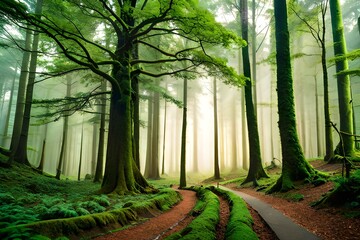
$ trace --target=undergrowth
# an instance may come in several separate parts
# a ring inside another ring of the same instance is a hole
[[[88,181],[57,180],[50,176],[40,174],[35,170],[27,166],[21,165],[14,163],[12,166],[0,167],[0,229],[8,228],[13,232],[8,233],[11,239],[17,238],[22,239],[31,239],[28,228],[11,228],[19,225],[35,223],[40,221],[52,219],[60,219],[84,216],[91,214],[101,213],[105,211],[115,211],[133,203],[143,203],[151,199],[155,198],[158,194],[144,194],[120,196],[116,195],[100,195],[96,193],[100,188],[101,185]]]

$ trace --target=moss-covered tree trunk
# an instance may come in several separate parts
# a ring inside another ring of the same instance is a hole
[[[277,72],[277,82],[278,104],[279,122],[278,122],[280,134],[282,151],[282,175],[270,191],[287,191],[294,188],[293,181],[299,181],[304,180],[310,177],[314,174],[314,170],[305,159],[299,141],[297,133],[294,100],[293,84],[290,55],[289,42],[289,34],[287,20],[287,9],[286,0],[274,0],[275,22],[276,50]]]
[[[114,192],[119,194],[123,194],[134,191],[136,191],[132,165],[132,141],[131,128],[132,122],[131,117],[130,98],[130,81],[129,77],[124,77],[121,81],[123,82],[122,87],[127,86],[127,90],[123,89],[121,93],[118,88],[114,87],[112,89],[110,108],[109,130],[108,139],[107,154],[104,177],[101,188],[101,192],[106,193]]]
[[[340,131],[342,134],[342,145],[341,154],[347,156],[351,156],[354,154],[355,144],[353,135],[353,112],[352,105],[351,88],[351,84],[349,75],[345,74],[338,74],[341,72],[348,69],[348,63],[346,58],[336,61],[337,82],[338,94],[338,98],[340,121]],[[332,22],[333,41],[334,53],[337,57],[345,55],[347,51],[346,48],[346,44],[344,34],[344,28],[342,18],[342,14],[339,0],[331,0],[330,2],[331,24]]]
[[[262,161],[261,156],[259,135],[258,133],[257,118],[253,102],[252,87],[251,75],[249,55],[249,49],[247,44],[242,50],[242,55],[244,76],[248,78],[245,87],[245,99],[246,115],[248,131],[249,152],[250,156],[250,166],[247,177],[242,184],[253,182],[254,185],[258,185],[256,180],[263,177],[268,177],[264,170],[262,166]],[[248,15],[247,0],[241,0],[240,5],[241,22],[242,38],[246,41],[248,41]]]
[[[105,193],[112,193],[123,194],[142,191],[146,191],[149,185],[142,175],[133,158],[133,134],[132,87],[132,78],[136,76],[131,76],[131,67],[129,63],[132,58],[136,58],[137,53],[134,54],[138,49],[136,45],[128,44],[130,42],[128,29],[116,28],[117,38],[117,49],[120,49],[127,45],[126,51],[119,53],[115,51],[116,61],[113,65],[112,76],[115,81],[111,83],[112,90],[111,94],[108,138],[106,159],[104,176],[100,192]],[[135,19],[127,12],[120,8],[121,18],[126,20],[126,26],[134,26]],[[132,1],[126,0],[128,5],[135,8],[137,1]]]

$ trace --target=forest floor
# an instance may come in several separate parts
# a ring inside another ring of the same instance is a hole
[[[145,195],[125,196],[121,198],[115,198],[103,195],[99,196],[94,193],[100,186],[89,181],[77,181],[67,180],[59,181],[49,176],[40,175],[28,167],[15,165],[10,168],[0,168],[0,229],[8,226],[48,219],[54,214],[53,218],[61,218],[65,215],[76,214],[75,210],[86,208],[90,213],[100,212],[123,206],[127,201],[145,201],[154,195]],[[357,218],[351,216],[352,212],[344,211],[349,209],[330,207],[317,209],[309,205],[313,202],[318,200],[325,194],[334,188],[334,182],[330,181],[318,187],[311,185],[301,185],[289,192],[267,195],[257,189],[248,186],[239,187],[241,179],[238,172],[227,176],[220,184],[237,191],[241,191],[257,198],[269,204],[274,208],[282,212],[296,223],[302,226],[322,239],[326,240],[335,239],[360,239],[360,224],[359,207],[357,207]],[[181,190],[184,200],[168,211],[141,223],[130,226],[129,231],[123,230],[113,234],[130,234],[123,238],[112,234],[102,235],[99,230],[95,230],[93,234],[104,239],[162,239],[175,231],[179,231],[186,227],[194,218],[189,213],[195,205],[197,200],[194,192]],[[253,228],[260,238],[268,240],[277,239],[276,236],[258,214],[253,209],[249,208],[254,220]],[[342,164],[327,164],[319,159],[309,162],[317,169],[327,173],[331,176],[341,176]],[[221,208],[221,219],[217,229],[218,234],[217,239],[223,239],[229,213],[229,207],[226,201],[220,198]],[[263,185],[267,185],[276,180],[282,170],[274,167],[267,172],[273,177]],[[160,186],[169,186],[169,182],[174,182],[169,177],[162,181],[155,181]],[[198,184],[208,185],[217,183],[209,179],[200,183],[197,178],[192,180]]]
[[[253,188],[245,187],[239,188],[239,183],[225,185],[234,190],[243,192],[253,196],[269,204],[274,208],[280,211],[295,222],[324,240],[341,239],[347,240],[354,239],[360,239],[360,218],[351,218],[345,215],[342,208],[326,207],[328,208],[315,208],[310,206],[311,203],[317,201],[326,193],[334,187],[334,183],[330,181],[320,186],[316,187],[310,184],[302,185],[287,193],[280,193],[267,195]],[[143,224],[132,226],[127,232],[123,231],[108,235],[102,236],[101,239],[117,239],[127,233],[136,234],[136,238],[131,237],[120,239],[162,239],[170,233],[174,231],[174,222],[178,231],[185,227],[192,219],[191,217],[184,217],[184,213],[188,213],[197,201],[193,194],[186,193],[186,191],[182,191],[184,200],[166,213],[149,220]],[[273,240],[278,239],[274,232],[268,226],[257,212],[249,207],[249,209],[253,217],[254,223],[253,227],[260,240]],[[341,164],[326,164],[322,161],[313,161],[311,164],[319,170],[333,174],[341,172]],[[218,225],[219,232],[226,227],[226,222],[229,212],[228,207],[223,207],[220,209],[222,222]],[[224,239],[221,233],[217,239]],[[301,201],[295,196],[303,196]],[[278,171],[277,168],[271,171]],[[156,238],[149,236],[157,236]],[[165,226],[162,226],[165,221]]]

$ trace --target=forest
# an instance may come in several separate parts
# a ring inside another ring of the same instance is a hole
[[[0,239],[318,239],[360,239],[360,4],[358,0],[208,0],[1,0],[0,8]],[[263,208],[275,210],[274,216],[269,218]],[[274,217],[284,212],[285,219]]]

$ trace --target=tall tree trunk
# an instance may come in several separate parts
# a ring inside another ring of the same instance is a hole
[[[146,144],[147,142],[146,153],[145,167],[144,174],[145,178],[149,178],[150,174],[151,176],[152,161],[151,159],[153,154],[152,153],[153,149],[152,145],[153,145],[152,139],[153,129],[152,131],[153,123],[153,106],[154,108],[153,99],[153,93],[150,93],[150,95],[148,99],[148,112],[147,131],[147,139]]]
[[[231,165],[231,169],[235,171],[237,168],[237,157],[238,159],[237,150],[237,144],[238,146],[237,139],[237,131],[236,110],[237,106],[236,102],[236,98],[233,99],[232,110],[232,120],[231,118],[232,126],[231,136],[232,152]]]
[[[193,135],[193,162],[192,160],[193,166],[193,171],[195,172],[199,172],[199,168],[198,153],[199,144],[198,143],[198,126],[197,111],[197,99],[195,95],[194,99],[194,103],[193,120],[193,129],[194,127]]]
[[[110,104],[110,110],[109,127],[106,159],[104,176],[100,192],[105,193],[111,193],[124,194],[129,192],[146,191],[152,189],[140,172],[133,158],[133,126],[132,96],[131,81],[132,77],[130,71],[129,61],[133,55],[134,49],[137,49],[137,46],[130,46],[128,51],[122,54],[117,54],[115,60],[120,64],[113,64],[112,75],[115,80],[112,84],[112,88]],[[117,42],[117,49],[121,49],[121,47],[127,43],[131,42],[128,38],[127,32],[118,28],[117,33],[118,37]],[[122,19],[126,19],[126,24],[133,27],[135,20],[126,12],[121,11]],[[135,8],[137,1],[126,1],[131,7]]]
[[[219,153],[218,128],[217,102],[217,89],[216,78],[214,78],[213,87],[213,102],[214,106],[213,106],[214,126],[214,178],[216,179],[220,179],[219,159]]]
[[[33,91],[35,82],[37,62],[38,51],[39,39],[39,32],[35,31],[33,40],[30,64],[29,71],[30,71],[26,91],[26,95],[25,102],[23,119],[21,129],[21,133],[17,147],[15,152],[10,158],[10,162],[14,160],[19,163],[30,165],[27,154],[27,149],[28,135],[30,123],[30,117],[33,95]],[[40,17],[42,10],[43,0],[38,0],[36,5],[35,14]]]
[[[251,47],[252,63],[252,67],[251,65],[252,71],[252,80],[253,88],[252,86],[253,92],[253,99],[254,111],[256,115],[257,113],[257,83],[256,85],[257,79],[257,75],[256,68],[257,70],[256,63],[257,60],[256,55],[257,46],[256,35],[257,37],[256,30],[256,1],[254,0],[252,0],[251,4],[252,12],[252,26],[251,31],[252,29],[251,38]]]
[[[120,92],[118,88],[113,87],[111,95],[108,140],[108,147],[107,147],[105,171],[101,189],[101,193],[110,193],[112,192],[120,194],[125,194],[136,190],[132,164],[132,132],[131,134],[132,123],[130,105],[131,98],[130,93],[130,78],[126,79],[123,75],[124,87],[127,81],[127,88]]]
[[[29,73],[29,69],[30,59],[31,53],[32,31],[27,28],[25,39],[24,51],[22,60],[20,77],[19,80],[19,84],[17,98],[15,115],[14,119],[14,123],[11,142],[10,149],[13,154],[16,150],[19,142],[20,137],[23,118],[24,113],[25,101],[25,94],[27,83]]]
[[[242,54],[244,75],[248,78],[245,85],[245,97],[246,115],[248,131],[248,136],[250,159],[250,167],[247,177],[242,184],[253,182],[254,186],[258,186],[257,179],[264,177],[268,177],[264,170],[262,166],[262,161],[261,156],[259,135],[258,130],[256,113],[254,107],[252,95],[252,86],[250,64],[248,46],[245,46],[242,50]],[[248,15],[247,0],[241,0],[240,5],[241,22],[242,38],[246,41],[248,41]]]
[[[9,101],[8,106],[5,123],[3,136],[4,136],[2,144],[2,146],[5,146],[6,139],[8,135],[9,122],[10,120],[12,105],[14,96],[15,84],[17,76],[17,74],[18,66],[15,67],[15,72],[14,76],[10,93]]]
[[[46,142],[46,138],[47,134],[48,124],[45,125],[45,130],[43,142],[41,157],[39,165],[37,168],[37,170],[39,170],[42,174],[43,170],[45,161],[45,156]]]
[[[67,142],[68,141],[67,137],[68,133],[69,117],[67,116],[65,116],[63,122],[63,128],[62,137],[61,148],[60,152],[58,165],[56,170],[56,174],[55,178],[59,180],[60,180],[62,171],[63,170],[65,169],[64,164],[65,166],[64,162],[66,161],[65,156],[68,145]],[[66,96],[69,97],[71,96],[71,80],[70,76],[67,76],[67,85],[66,83],[67,89]]]
[[[131,80],[133,94],[132,94],[133,114],[133,144],[134,152],[133,154],[135,163],[138,169],[140,169],[140,111],[139,106],[140,102],[139,95],[139,81],[137,77],[136,77]]]
[[[82,124],[81,134],[80,149],[79,159],[78,174],[78,181],[80,181],[81,177],[81,171],[82,165],[83,153],[82,155],[83,149],[83,133],[84,135],[83,122]]]
[[[159,168],[159,124],[160,102],[160,96],[158,92],[154,92],[152,97],[149,100],[148,128],[148,134],[147,139],[148,143],[147,148],[146,164],[144,176],[147,178],[156,179],[160,179]],[[159,86],[159,80],[156,79],[156,85]]]
[[[346,57],[340,60],[336,60],[337,83],[338,93],[338,98],[340,121],[340,129],[342,141],[340,142],[341,146],[340,153],[345,156],[352,156],[354,153],[355,145],[353,133],[353,114],[351,94],[351,84],[349,75],[345,74],[338,74],[343,71],[348,69],[348,63]],[[342,14],[339,0],[330,0],[330,8],[331,18],[333,37],[333,41],[334,53],[336,57],[345,56],[346,52],[346,44],[344,34],[344,27],[342,19]]]
[[[164,175],[165,173],[165,157],[166,141],[166,132],[167,116],[167,102],[165,98],[164,105],[164,115],[163,132],[163,143],[162,150],[163,154],[162,159],[162,170],[161,174]]]
[[[287,19],[287,9],[286,0],[274,0],[276,49],[277,73],[278,112],[279,116],[279,122],[278,122],[280,134],[282,150],[282,174],[275,185],[271,188],[270,192],[277,191],[287,191],[295,187],[292,181],[299,181],[307,179],[316,173],[305,159],[299,141],[297,133],[296,124],[295,108],[291,65],[288,28]]]
[[[187,81],[188,81],[185,77],[184,81],[183,92],[183,113],[182,124],[181,143],[181,149],[180,168],[180,188],[186,187],[186,138],[187,118]]]
[[[104,144],[105,137],[105,133],[106,113],[106,95],[104,94],[101,98],[101,109],[99,135],[98,149],[97,156],[96,170],[95,171],[94,182],[100,182],[102,178],[103,174],[104,149],[105,143]],[[104,80],[102,80],[101,85],[101,92],[105,92],[107,88],[107,82]]]

